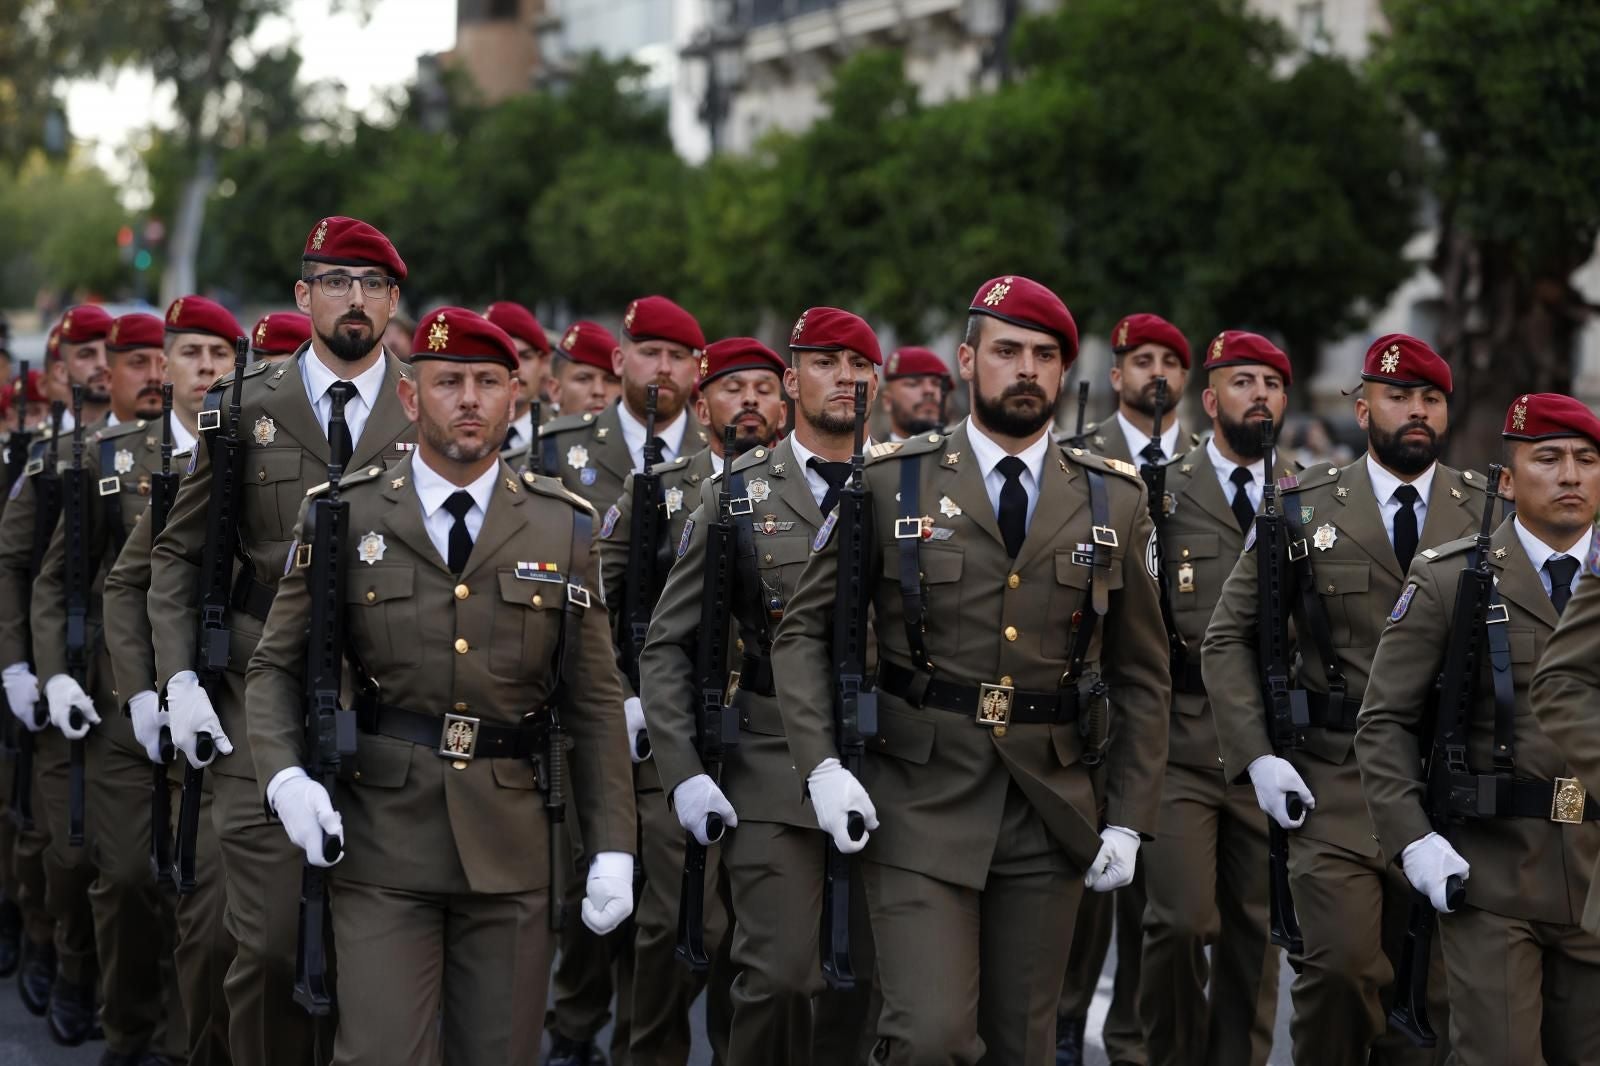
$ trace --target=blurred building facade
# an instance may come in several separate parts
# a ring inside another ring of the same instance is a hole
[[[534,31],[546,6],[546,0],[457,0],[457,34],[455,48],[437,59],[440,67],[464,71],[486,101],[492,103],[529,91],[536,86],[540,62],[538,39]]]

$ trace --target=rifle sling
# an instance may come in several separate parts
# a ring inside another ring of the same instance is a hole
[[[1515,688],[1511,665],[1511,655],[1507,630],[1505,609],[1497,589],[1492,583],[1485,620],[1486,641],[1489,653],[1495,706],[1493,763],[1496,772],[1508,774],[1515,769]]]
[[[915,705],[920,705],[928,682],[936,669],[928,656],[925,639],[926,621],[926,606],[923,592],[920,561],[921,535],[902,537],[897,534],[900,523],[916,523],[920,532],[920,461],[901,460],[900,464],[899,517],[896,539],[898,558],[898,573],[907,646],[917,677],[910,687],[907,698]]]
[[[767,610],[761,599],[762,584],[756,558],[751,507],[736,507],[733,516],[736,538],[734,569],[735,573],[733,610],[740,627],[740,635],[745,647],[741,669],[741,686],[767,692],[771,691],[770,653],[773,639]],[[730,507],[747,501],[748,492],[742,471],[733,470],[731,458],[726,460]],[[765,674],[765,684],[761,685],[757,674]]]
[[[576,676],[581,642],[581,626],[584,603],[569,590],[563,608],[555,653],[552,665],[553,681],[548,702],[553,705],[566,695],[566,685]],[[576,574],[589,557],[593,536],[593,515],[586,511],[574,511],[569,574]]]
[[[1311,709],[1311,725],[1333,732],[1354,732],[1356,716],[1349,709],[1347,697],[1348,684],[1332,639],[1327,613],[1317,588],[1316,576],[1309,557],[1307,537],[1299,516],[1298,492],[1284,497],[1283,516],[1288,532],[1288,554],[1299,586],[1302,620],[1323,665],[1327,689],[1326,696],[1312,701],[1317,694],[1308,692],[1308,705],[1315,704]],[[1354,699],[1355,708],[1359,711],[1360,697]],[[1300,549],[1297,557],[1295,547]]]
[[[101,441],[100,460],[100,471],[102,475],[102,484],[114,477],[117,483],[116,491],[101,493],[100,499],[109,542],[107,558],[112,561],[119,555],[127,537],[127,532],[123,519],[120,499],[121,481],[120,475],[115,470],[116,440],[109,439]],[[114,473],[107,474],[108,469]]]

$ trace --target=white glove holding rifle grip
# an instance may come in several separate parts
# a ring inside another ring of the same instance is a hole
[[[10,711],[15,718],[30,732],[36,733],[42,731],[48,723],[47,717],[42,721],[36,717],[35,711],[39,696],[38,682],[27,663],[19,662],[7,666],[0,674]]]
[[[1410,843],[1403,851],[1401,861],[1403,870],[1408,880],[1417,891],[1428,898],[1435,910],[1441,913],[1453,913],[1448,901],[1448,882],[1450,877],[1457,876],[1464,882],[1470,877],[1470,866],[1445,838],[1435,831]]]
[[[1314,797],[1299,773],[1289,761],[1275,755],[1263,755],[1249,763],[1247,771],[1254,787],[1259,808],[1284,829],[1300,828],[1306,816],[1316,805]],[[1298,818],[1291,818],[1288,812],[1288,798],[1296,795],[1304,806]]]
[[[629,739],[629,751],[632,762],[638,764],[650,758],[652,750],[648,735],[646,719],[640,698],[636,696],[626,697],[624,704],[626,729]]]
[[[86,694],[76,680],[66,674],[57,674],[46,682],[45,693],[49,706],[50,721],[68,740],[80,740],[86,737],[91,727],[100,723],[101,719],[94,707],[92,699]]]
[[[292,843],[303,851],[309,864],[320,867],[329,867],[342,860],[344,835],[341,815],[334,809],[327,791],[321,783],[311,779],[302,767],[290,767],[276,773],[266,789],[268,805],[278,817]],[[339,840],[340,850],[330,862],[324,846],[324,834]]]
[[[143,748],[152,763],[161,764],[160,737],[162,726],[169,726],[169,714],[161,705],[158,695],[154,691],[146,690],[134,694],[128,701],[129,713],[135,738]]]
[[[182,671],[169,678],[167,685],[167,699],[170,729],[174,746],[185,754],[191,766],[201,768],[208,765],[218,755],[232,754],[233,746],[224,731],[209,697],[194,671]],[[201,732],[209,733],[216,747],[210,758],[201,759],[196,750],[196,737]]]
[[[721,820],[724,830],[736,827],[739,823],[736,812],[716,782],[709,775],[701,773],[686,779],[676,786],[672,795],[673,808],[682,827],[702,846],[709,846],[718,842],[722,837],[722,830],[713,839],[706,829],[709,816],[715,815]]]
[[[586,893],[581,905],[581,916],[585,925],[596,934],[603,936],[615,930],[633,911],[633,888],[634,858],[630,854],[617,852],[600,852],[592,859],[586,882]]]
[[[844,768],[838,759],[830,756],[818,764],[808,775],[807,786],[818,826],[830,836],[841,854],[850,854],[862,851],[870,837],[870,831],[879,827],[874,805],[865,789],[851,772]],[[850,813],[860,813],[866,831],[857,839],[852,839],[848,830]]]
[[[1132,882],[1141,840],[1139,834],[1131,829],[1109,825],[1100,834],[1102,845],[1085,875],[1084,884],[1094,892],[1107,892],[1124,887]]]

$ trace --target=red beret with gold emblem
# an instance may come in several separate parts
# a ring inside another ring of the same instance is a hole
[[[59,357],[60,333],[60,324],[56,323],[50,330],[47,336],[46,347],[46,363]]]
[[[544,330],[531,311],[522,305],[511,301],[498,301],[490,305],[483,314],[486,318],[514,338],[522,341],[543,355],[548,356],[552,350]]]
[[[1569,396],[1551,393],[1521,395],[1509,408],[1502,434],[1503,438],[1511,440],[1534,441],[1576,436],[1585,437],[1600,446],[1600,421],[1587,405]]]
[[[377,267],[385,270],[398,281],[405,280],[407,273],[405,265],[394,246],[384,234],[368,223],[345,216],[330,216],[319,221],[309,233],[302,256],[303,259],[332,265]]]
[[[734,372],[756,369],[770,371],[781,377],[787,368],[784,362],[776,353],[756,339],[747,337],[734,337],[720,340],[706,346],[700,360],[700,376],[696,385],[701,388],[715,379]]]
[[[615,373],[612,355],[618,345],[615,336],[603,326],[588,320],[581,320],[569,326],[556,350],[570,360],[599,368],[610,374]]]
[[[308,316],[297,312],[274,312],[263,316],[256,324],[251,337],[251,344],[254,352],[261,355],[275,355],[292,354],[311,339],[312,325]]]
[[[1118,322],[1112,333],[1112,351],[1119,355],[1150,342],[1173,350],[1186,370],[1191,367],[1191,351],[1185,336],[1176,326],[1158,315],[1147,313],[1137,313],[1126,316]]]
[[[422,316],[412,341],[411,361],[436,360],[459,362],[497,362],[515,374],[520,363],[515,344],[505,331],[481,315],[466,308],[447,306],[433,310]]]
[[[114,351],[126,351],[141,348],[159,348],[163,346],[165,333],[163,320],[155,315],[144,313],[132,313],[115,318],[107,338],[107,349]]]
[[[1223,367],[1242,365],[1263,365],[1275,370],[1282,375],[1285,387],[1292,383],[1292,367],[1288,356],[1277,346],[1260,334],[1238,330],[1225,330],[1213,339],[1207,349],[1207,356],[1202,368],[1206,372]]]
[[[874,364],[881,365],[883,361],[878,341],[871,327],[857,315],[837,308],[820,306],[811,308],[801,314],[791,332],[790,349],[806,351],[827,351],[850,350],[865,356]]]
[[[1011,275],[992,279],[981,286],[971,301],[969,312],[984,314],[1021,327],[1053,334],[1062,343],[1067,363],[1074,362],[1078,354],[1079,336],[1075,322],[1063,301],[1048,288],[1026,277]]]
[[[953,388],[954,382],[947,364],[933,351],[924,347],[906,346],[898,349],[890,355],[885,365],[885,380],[926,376],[939,376],[947,388]]]
[[[1380,337],[1372,343],[1366,354],[1361,376],[1363,380],[1389,384],[1407,388],[1435,387],[1448,394],[1452,392],[1453,378],[1448,364],[1425,342],[1406,334],[1392,333]]]
[[[633,300],[623,316],[623,331],[629,339],[636,342],[654,339],[680,344],[698,353],[705,345],[704,335],[696,319],[680,306],[668,298],[653,295]]]
[[[81,344],[104,338],[109,334],[114,318],[100,306],[91,304],[80,304],[69,308],[64,314],[59,325],[61,343]]]
[[[231,312],[218,303],[202,296],[188,295],[174,300],[168,309],[165,318],[166,330],[170,333],[200,333],[216,336],[232,344],[244,333]]]

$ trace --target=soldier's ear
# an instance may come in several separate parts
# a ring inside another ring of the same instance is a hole
[[[416,423],[419,417],[418,402],[418,385],[412,376],[402,376],[397,384],[397,394],[407,418],[411,423]],[[413,373],[417,372],[414,367]]]

